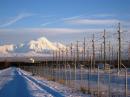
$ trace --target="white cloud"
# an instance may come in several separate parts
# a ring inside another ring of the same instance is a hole
[[[106,25],[116,24],[120,22],[124,22],[124,21],[112,18],[110,18],[116,16],[113,14],[97,14],[93,15],[87,15],[89,16],[83,15],[76,16],[64,18],[60,19],[66,23],[73,24],[82,25],[80,24],[87,25],[101,25],[108,24]]]
[[[41,24],[41,26],[46,26],[53,23],[54,22],[48,22]]]
[[[27,13],[22,13],[20,14],[19,14],[16,16],[8,20],[7,22],[0,24],[0,27],[6,27],[11,25],[19,21],[20,20],[29,16],[31,16],[31,14]]]
[[[112,18],[109,17],[113,17],[116,15],[108,14],[97,14],[95,15],[86,16],[84,15],[80,15],[68,17],[64,17],[63,19],[63,17],[55,20],[52,20],[52,21],[41,24],[41,26],[45,26],[59,22],[60,23],[64,23],[76,25],[111,25],[115,24],[113,25],[120,23],[118,22],[125,23],[123,22],[127,23],[125,21]],[[107,18],[104,18],[105,17]]]
[[[42,27],[52,24],[59,22],[60,22],[60,20],[56,20],[54,21],[48,22],[41,24]]]
[[[79,15],[77,16],[67,17],[60,19],[64,21],[69,20],[81,18],[83,17],[83,15]]]
[[[80,19],[71,19],[64,21],[71,24],[79,24],[92,25],[101,25],[108,24],[106,25],[116,24],[122,21],[115,19],[85,19],[87,18],[82,19],[78,18]]]
[[[109,17],[115,17],[117,15],[113,14],[109,14],[105,13],[104,14],[102,13],[100,14],[89,15],[91,16],[89,17],[94,17],[98,18],[97,17],[103,18],[106,17],[104,18]]]
[[[42,26],[46,26],[51,24],[58,23],[58,22],[63,23],[64,21],[74,19],[80,18],[84,15],[80,15],[78,16],[66,17],[62,18],[58,18],[49,22],[47,22],[40,25]]]
[[[19,33],[20,32],[25,33],[29,33],[27,32],[31,33],[29,32],[34,33],[40,33],[55,34],[70,34],[68,33],[72,34],[70,33],[76,33],[91,32],[101,32],[104,30],[100,28],[96,29],[98,28],[93,29],[95,28],[89,29],[85,29],[71,28],[18,28],[20,29],[16,28],[18,29],[0,29],[0,33]],[[107,31],[112,31],[113,29],[112,28],[108,28]]]

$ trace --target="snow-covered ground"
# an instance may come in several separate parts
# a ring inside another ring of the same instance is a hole
[[[89,95],[83,94],[79,92],[75,92],[75,91],[67,87],[57,83],[56,82],[48,81],[42,78],[38,77],[31,76],[31,74],[20,69],[13,67],[5,69],[4,70],[0,70],[0,97],[89,97]]]

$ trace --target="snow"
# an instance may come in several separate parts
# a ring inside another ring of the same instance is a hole
[[[1,45],[0,48],[0,53],[7,54],[8,52],[12,52],[14,49],[14,45],[12,44],[8,44],[4,45]]]
[[[13,73],[14,72],[10,73],[9,72],[11,72],[12,69],[10,68],[2,70],[0,72],[0,90],[1,90],[3,86],[7,83],[13,79],[11,78],[13,77],[8,77],[9,74],[10,74],[10,76],[14,75],[13,74]],[[6,72],[7,70],[8,72]]]
[[[12,54],[12,55],[16,53],[18,53],[22,55],[21,53],[25,53],[24,54],[28,53],[33,52],[32,55],[34,52],[38,54],[41,53],[49,52],[47,53],[49,53],[54,50],[55,52],[55,50],[59,50],[59,48],[64,49],[66,48],[66,46],[60,43],[52,42],[47,39],[48,38],[42,37],[40,38],[39,38],[36,40],[30,40],[30,41],[26,43],[14,44],[10,44],[0,45],[0,53],[5,54],[6,54],[6,56],[10,54]]]
[[[78,92],[78,93],[75,92],[71,89],[67,87],[57,83],[56,82],[48,81],[43,78],[35,76],[31,76],[31,74],[20,69],[19,68],[11,67],[12,68],[3,69],[5,70],[0,70],[0,97],[88,97],[88,95],[84,94]]]

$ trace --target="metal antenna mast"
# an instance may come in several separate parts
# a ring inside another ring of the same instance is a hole
[[[92,44],[93,52],[93,59],[92,66],[93,64],[93,69],[95,69],[95,46],[94,37],[94,33],[93,36]]]
[[[119,58],[118,65],[118,73],[121,65],[121,35],[120,26],[120,22],[118,25],[118,38],[119,46],[118,51],[119,49],[118,53],[119,57],[118,55]]]
[[[106,32],[104,28],[104,35],[103,36],[104,40],[103,44],[104,42],[104,70],[106,66],[106,38],[105,34]]]

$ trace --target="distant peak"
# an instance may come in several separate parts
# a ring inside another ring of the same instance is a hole
[[[49,40],[45,37],[41,37],[36,40],[46,40],[44,41],[48,40],[47,41]]]

